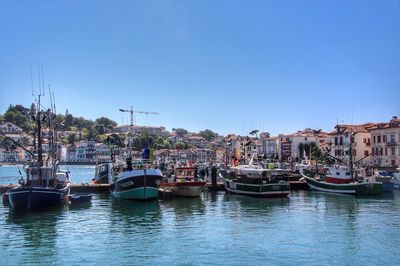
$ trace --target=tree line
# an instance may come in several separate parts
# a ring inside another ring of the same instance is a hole
[[[67,110],[65,115],[59,114],[54,117],[53,124],[56,131],[71,131],[67,138],[59,139],[63,144],[72,144],[76,141],[85,140],[92,140],[120,147],[125,147],[130,137],[134,148],[139,150],[144,148],[165,149],[169,149],[173,148],[180,149],[185,149],[193,147],[189,143],[180,140],[173,143],[166,137],[158,136],[150,133],[148,130],[144,129],[138,134],[130,136],[113,132],[113,129],[117,126],[116,122],[106,117],[100,117],[93,121],[82,117],[76,117],[71,114]],[[22,128],[27,134],[32,134],[36,127],[34,116],[36,112],[34,103],[29,109],[17,103],[17,105],[10,105],[4,114],[0,114],[0,122],[10,122]],[[196,133],[196,135],[204,137],[207,141],[211,141],[220,135],[208,129]],[[189,133],[186,129],[180,128],[172,128],[177,136],[183,138]]]

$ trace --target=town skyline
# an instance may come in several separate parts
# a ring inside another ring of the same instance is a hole
[[[63,114],[67,108],[70,113],[90,119],[106,116],[120,124],[129,124],[128,114],[119,113],[119,109],[129,109],[131,105],[137,110],[159,112],[161,115],[137,115],[135,124],[183,128],[196,132],[207,128],[224,135],[231,133],[243,135],[255,129],[273,134],[293,132],[305,127],[328,130],[337,123],[354,124],[385,121],[400,113],[400,76],[397,71],[400,67],[400,19],[398,12],[400,5],[398,1],[363,1],[362,6],[356,1],[333,2],[321,4],[316,1],[297,2],[293,1],[274,2],[254,1],[250,6],[244,2],[219,1],[211,4],[196,2],[165,1],[125,2],[115,5],[105,1],[78,3],[72,2],[28,1],[23,4],[1,1],[0,27],[5,41],[0,42],[0,112],[5,112],[9,104],[21,104],[27,107],[33,101],[32,86],[37,91],[41,69],[46,92],[49,83],[55,93],[57,112]]]
[[[228,132],[227,134],[223,134],[213,129],[208,127],[194,131],[184,127],[175,127],[169,128],[164,125],[144,124],[139,124],[135,123],[135,117],[133,126],[144,127],[153,127],[157,128],[160,127],[164,127],[167,131],[172,132],[176,129],[184,129],[191,133],[198,133],[205,130],[210,130],[222,136],[226,136],[232,134],[240,136],[247,136],[251,135],[250,132],[256,130],[260,133],[268,133],[272,136],[285,135],[295,133],[302,130],[307,129],[320,130],[327,133],[331,132],[335,127],[337,125],[360,125],[370,123],[384,123],[388,120],[393,117],[397,117],[397,114],[394,114],[387,119],[384,119],[380,121],[365,121],[357,123],[351,122],[353,123],[347,123],[343,120],[337,120],[337,123],[333,124],[331,128],[326,129],[322,128],[312,127],[306,126],[286,132],[282,131],[277,132],[277,133],[269,131],[268,129],[264,130],[257,128],[253,128],[249,129],[249,132],[242,134],[235,132]],[[108,118],[117,123],[117,127],[129,126],[130,122],[130,118],[129,114],[124,116],[122,120],[123,124],[106,116],[100,116],[93,118],[88,118],[78,114],[69,113],[68,108],[65,113],[56,113],[62,115],[69,114],[76,118],[83,118],[87,120],[91,120],[94,123],[96,119],[103,118]],[[15,106],[20,105],[26,108],[30,108],[30,105],[24,106],[20,104],[10,104],[4,112],[0,112],[0,115],[4,115],[6,112],[9,106]]]

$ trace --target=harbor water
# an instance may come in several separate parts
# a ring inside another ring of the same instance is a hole
[[[9,207],[0,205],[0,265],[96,265],[100,263],[106,265],[170,265],[334,265],[397,265],[400,260],[400,191],[373,197],[360,197],[304,191],[292,191],[288,199],[262,199],[216,192],[206,192],[199,198],[177,198],[145,202],[123,201],[114,200],[107,194],[95,194],[91,203],[77,207],[67,206],[42,212],[19,213],[11,211]],[[0,179],[4,178],[4,169],[0,169]]]

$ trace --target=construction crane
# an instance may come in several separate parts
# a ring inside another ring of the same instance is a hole
[[[130,136],[128,139],[129,148],[129,152],[131,159],[132,157],[132,136],[133,118],[133,113],[151,114],[159,114],[158,112],[154,112],[144,111],[133,110],[133,107],[132,104],[130,110],[126,109],[119,109],[120,112],[126,112],[130,113],[130,133],[129,131]]]
[[[130,127],[134,126],[133,125],[133,113],[151,114],[159,114],[158,112],[154,112],[144,111],[133,110],[133,106],[131,106],[130,110],[126,109],[119,109],[120,112],[129,112],[130,114]]]

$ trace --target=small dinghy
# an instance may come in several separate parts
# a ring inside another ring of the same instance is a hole
[[[92,195],[90,194],[72,194],[68,196],[71,203],[72,204],[77,204],[90,202],[92,198]]]

